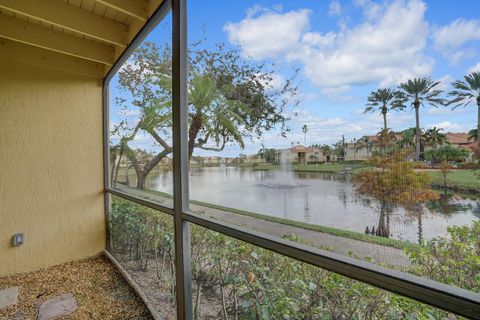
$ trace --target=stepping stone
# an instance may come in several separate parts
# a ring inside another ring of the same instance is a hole
[[[60,296],[57,296],[45,301],[39,306],[37,320],[53,320],[72,313],[79,307],[75,298],[72,293],[68,293]]]
[[[12,288],[8,288],[1,290],[0,291],[0,309],[8,307],[12,305],[16,305],[18,300],[19,288],[20,287],[10,287]]]
[[[17,311],[17,312],[12,319],[13,320],[25,320],[25,317],[24,317],[22,312],[21,311]]]

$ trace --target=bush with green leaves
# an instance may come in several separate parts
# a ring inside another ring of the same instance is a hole
[[[412,271],[419,275],[444,283],[470,290],[476,292],[480,292],[480,221],[475,221],[471,227],[467,226],[456,226],[448,228],[449,237],[438,237],[424,243],[425,245],[408,248],[406,250],[414,267]]]
[[[213,318],[228,319],[397,319],[456,319],[456,316],[407,298],[387,292],[372,286],[246,243],[192,224],[191,230],[192,248],[191,252],[194,314],[195,319]],[[173,223],[172,216],[114,197],[112,202],[111,225],[111,249],[118,259],[133,261],[141,271],[155,266],[159,281],[167,281],[173,298],[175,293]],[[419,248],[412,248],[408,251],[415,271],[418,275],[479,292],[480,248],[480,221],[471,226],[449,228],[450,236],[429,241]],[[297,235],[290,235],[285,238],[290,241],[303,242]]]
[[[469,155],[469,151],[463,148],[455,147],[450,145],[446,145],[439,148],[435,149],[428,150],[424,152],[424,158],[435,163],[440,163],[443,161],[456,161],[463,162]]]

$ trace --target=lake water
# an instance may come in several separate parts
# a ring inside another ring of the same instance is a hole
[[[380,205],[376,200],[357,194],[348,176],[334,173],[281,173],[274,171],[257,171],[247,168],[221,166],[221,167],[190,168],[190,197],[193,199],[220,205],[308,223],[361,232],[365,231],[366,227],[378,229],[379,226],[388,230],[389,237],[418,243],[419,239],[430,239],[436,236],[445,236],[448,226],[470,224],[474,220],[480,219],[480,200],[465,199],[457,196],[442,200],[427,203],[414,212],[408,212],[400,207],[391,207],[385,215],[380,215]],[[156,190],[171,193],[172,189],[172,177],[170,172],[152,177],[151,187]]]

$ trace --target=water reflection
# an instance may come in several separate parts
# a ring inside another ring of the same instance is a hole
[[[422,240],[445,235],[448,226],[471,224],[472,220],[478,220],[480,216],[480,201],[450,195],[439,200],[430,202],[409,210],[388,204],[383,205],[374,199],[357,194],[348,176],[328,173],[292,173],[291,177],[278,182],[283,185],[298,185],[302,187],[286,188],[276,188],[267,186],[277,177],[273,171],[255,171],[249,168],[227,167],[207,167],[203,168],[192,168],[190,176],[190,194],[192,199],[283,218],[360,232],[368,231],[381,236],[417,242]],[[153,178],[151,188],[161,191],[171,192],[171,172]]]

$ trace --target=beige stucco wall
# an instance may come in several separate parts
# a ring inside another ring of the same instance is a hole
[[[105,233],[102,182],[102,105],[101,86],[98,80],[26,64],[0,59],[0,276],[13,273],[29,271],[97,254],[103,250],[105,245]],[[11,237],[15,232],[23,232],[26,236],[26,244],[21,247],[10,247]]]

